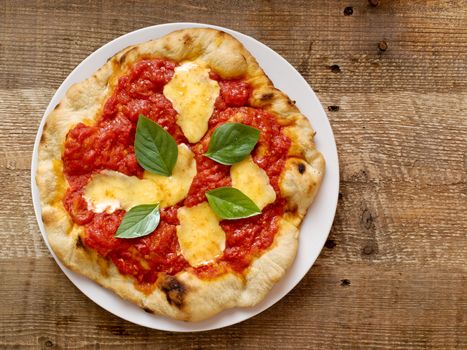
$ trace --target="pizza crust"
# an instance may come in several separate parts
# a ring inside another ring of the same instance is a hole
[[[36,180],[40,192],[43,220],[51,247],[62,262],[71,269],[86,276],[123,297],[134,302],[146,311],[182,320],[191,321],[206,319],[227,308],[253,306],[260,302],[293,262],[297,250],[299,226],[320,185],[324,172],[325,165],[323,157],[316,149],[313,141],[314,131],[308,121],[285,94],[276,89],[251,55],[236,39],[226,33],[211,29],[181,29],[158,39],[127,48],[114,56],[90,78],[72,86],[47,119],[39,147],[39,156]],[[252,106],[263,108],[275,116],[292,142],[285,168],[280,180],[281,195],[287,200],[286,212],[280,220],[278,232],[272,245],[260,256],[254,260],[243,276],[232,273],[226,273],[214,279],[202,280],[192,273],[183,271],[174,276],[161,275],[157,281],[155,289],[148,295],[136,288],[133,278],[120,274],[114,265],[83,245],[80,237],[83,233],[83,228],[73,223],[61,202],[68,186],[63,176],[61,157],[67,132],[78,123],[92,124],[96,122],[105,100],[109,97],[120,76],[126,73],[134,63],[143,57],[161,57],[179,62],[187,60],[202,61],[223,78],[244,78],[251,84],[253,91],[249,102]]]

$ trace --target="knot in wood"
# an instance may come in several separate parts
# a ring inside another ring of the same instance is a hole
[[[340,73],[341,71],[340,67],[338,66],[340,65],[334,64],[330,66],[331,71],[334,73]]]
[[[344,15],[347,16],[351,16],[353,13],[353,8],[349,6],[350,7],[346,7],[344,10]]]
[[[388,45],[386,41],[382,40],[384,41],[380,41],[378,44],[378,46],[379,50],[384,52],[385,51],[388,49]]]
[[[351,281],[348,279],[342,279],[341,282],[341,286],[346,287],[350,286],[351,285]]]

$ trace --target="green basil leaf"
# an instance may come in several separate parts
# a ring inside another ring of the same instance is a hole
[[[250,154],[258,141],[259,140],[260,130],[240,123],[226,123],[218,127],[217,127],[211,137],[208,150],[204,155],[219,163],[227,165],[231,165],[240,161]]]
[[[206,195],[209,205],[218,216],[223,219],[236,219],[245,218],[257,215],[261,213],[261,211],[255,203],[251,199],[238,189],[230,187],[221,187],[206,192]]]
[[[114,237],[127,239],[130,238],[135,238],[145,236],[153,232],[160,222],[160,217],[159,204],[149,204],[145,205],[139,205],[132,208],[126,213]]]
[[[178,154],[178,150],[176,142],[169,133],[156,123],[148,118],[140,114],[137,125],[134,145],[136,158],[138,162],[144,169],[153,173],[165,176],[170,176],[177,160]]]

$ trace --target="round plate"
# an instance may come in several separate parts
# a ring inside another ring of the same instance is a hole
[[[124,35],[106,44],[90,55],[75,68],[56,91],[45,112],[39,127],[34,146],[31,171],[33,205],[40,230],[51,253],[62,270],[79,290],[101,307],[121,318],[139,325],[161,330],[182,332],[210,330],[228,326],[245,320],[265,310],[277,302],[296,286],[312,266],[319,254],[327,238],[334,218],[338,195],[339,183],[339,172],[337,151],[332,130],[326,115],[317,97],[302,76],[283,58],[269,47],[250,37],[235,31],[223,27],[194,23],[171,23],[144,28]],[[227,32],[239,40],[255,58],[276,87],[295,100],[302,113],[309,118],[316,133],[315,141],[318,149],[323,155],[326,161],[326,173],[318,194],[302,224],[298,251],[295,261],[285,275],[273,288],[264,300],[254,307],[228,309],[209,319],[199,322],[188,323],[150,314],[133,304],[122,299],[112,292],[103,288],[87,278],[73,272],[63,266],[50,247],[41,217],[41,207],[38,189],[34,180],[37,166],[38,147],[46,117],[64,96],[71,85],[89,77],[99,68],[106,63],[107,59],[126,47],[161,37],[176,29],[209,27]]]

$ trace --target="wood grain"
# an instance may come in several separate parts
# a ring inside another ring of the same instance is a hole
[[[383,349],[467,349],[467,229],[467,1],[380,1],[377,7],[365,0],[299,1],[169,1],[149,3],[142,1],[50,1],[21,2],[0,0],[0,209],[0,348],[160,349],[353,349],[360,348]],[[91,52],[119,35],[149,25],[179,21],[196,21],[226,26],[257,38],[281,54],[300,71],[317,93],[331,121],[339,151],[341,174],[340,198],[335,221],[328,241],[315,265],[296,288],[274,307],[247,321],[224,329],[202,333],[178,334],[151,330],[128,323],[101,309],[90,301],[70,283],[52,259],[39,233],[32,208],[30,192],[30,160],[35,134],[43,112],[56,89],[73,68]]]
[[[18,299],[13,290],[24,290],[25,299],[15,308],[6,308],[0,317],[3,327],[0,336],[8,346],[16,345],[22,348],[52,345],[59,347],[66,345],[78,348],[121,348],[128,349],[151,348],[158,345],[165,349],[223,349],[236,348],[261,349],[265,347],[283,349],[311,349],[327,347],[345,348],[367,345],[372,348],[422,347],[461,348],[467,345],[460,329],[452,326],[462,322],[462,307],[467,306],[464,292],[465,280],[462,269],[456,268],[449,269],[441,268],[426,269],[422,267],[379,269],[378,274],[369,274],[368,264],[364,263],[337,266],[318,263],[296,289],[275,306],[254,318],[232,327],[199,334],[181,334],[156,331],[137,326],[112,316],[90,302],[65,278],[56,278],[62,274],[52,258],[45,257],[37,259],[15,259],[5,262],[0,260],[0,268],[8,272],[1,275],[0,283],[8,283],[10,290],[1,289],[0,296],[6,305],[16,304]],[[438,321],[428,323],[427,317]],[[343,283],[344,278],[348,280],[349,285]]]

